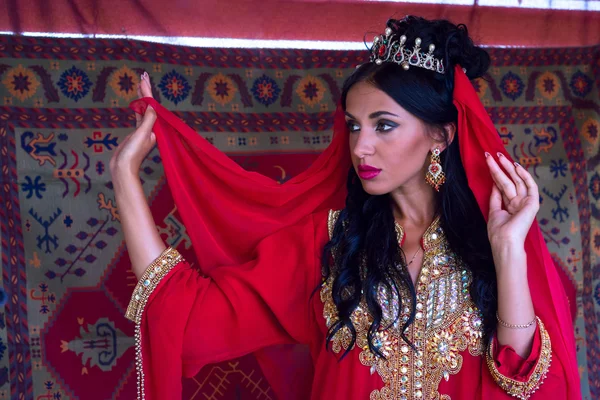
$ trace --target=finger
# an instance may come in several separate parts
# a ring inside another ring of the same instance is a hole
[[[523,180],[516,171],[517,166],[513,163],[501,153],[498,153],[498,158],[501,165],[511,178],[516,189],[516,195],[524,197],[527,195],[527,187]]]
[[[138,128],[141,124],[142,119],[142,115],[136,112],[135,114],[136,122],[136,128]],[[141,85],[141,80],[140,82],[137,86],[137,95],[138,99],[141,98],[142,98]],[[140,80],[142,77],[143,76],[140,76]]]
[[[143,98],[144,97],[153,97],[152,92],[152,87],[149,76],[147,72],[144,72],[141,77],[140,88],[140,92]]]
[[[535,181],[529,172],[519,164],[516,169],[516,171],[523,180],[527,188],[527,195],[532,196],[539,200],[539,190],[537,185]]]
[[[502,196],[501,194],[503,204],[505,208],[506,209],[508,210],[509,205],[511,201],[511,200],[507,198],[503,193]]]
[[[492,191],[490,197],[490,212],[495,211],[501,210],[503,198],[502,199],[501,193],[497,185],[495,183],[492,187]]]
[[[515,185],[505,173],[494,159],[490,154],[486,152],[486,161],[490,171],[493,180],[497,184],[499,189],[503,195],[510,199],[514,198],[517,194]]]

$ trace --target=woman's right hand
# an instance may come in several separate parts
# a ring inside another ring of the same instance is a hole
[[[155,145],[156,141],[155,135],[152,131],[153,126],[157,118],[156,111],[149,105],[143,117],[136,113],[136,130],[127,136],[117,148],[110,161],[110,169],[114,180],[125,174],[132,174],[137,175],[143,161]],[[140,83],[137,90],[139,98],[146,97],[152,97],[151,87],[148,74],[145,72],[141,76]]]
[[[165,250],[166,246],[158,232],[139,177],[139,170],[142,163],[157,142],[152,129],[157,117],[156,112],[152,107],[148,107],[143,117],[136,113],[137,129],[123,140],[117,148],[110,161],[112,180],[118,212],[128,252],[131,262],[131,268],[135,275],[139,279],[149,264]],[[141,82],[138,88],[138,97],[151,97],[151,88],[148,74],[144,73],[141,78]]]

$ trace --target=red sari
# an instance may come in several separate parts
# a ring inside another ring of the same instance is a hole
[[[262,176],[244,171],[152,99],[146,98],[133,104],[135,110],[143,113],[146,104],[153,105],[159,116],[155,130],[169,185],[195,248],[201,270],[192,269],[171,249],[149,267],[137,286],[127,316],[136,322],[139,397],[151,399],[181,398],[181,375],[193,376],[206,364],[225,360],[280,344],[299,343],[309,345],[315,378],[290,394],[285,388],[289,381],[270,382],[280,399],[301,398],[402,398],[481,399],[509,398],[509,393],[525,399],[539,386],[533,398],[578,399],[580,395],[572,325],[564,291],[536,222],[532,227],[525,243],[533,302],[539,321],[532,351],[528,359],[522,359],[509,347],[492,346],[487,356],[477,341],[477,310],[469,310],[469,299],[462,298],[461,309],[453,310],[442,331],[429,331],[433,339],[424,340],[435,360],[403,359],[404,348],[401,343],[391,343],[396,364],[381,365],[359,346],[339,363],[335,340],[330,351],[324,350],[327,327],[335,316],[328,307],[326,285],[312,297],[313,291],[322,280],[320,262],[321,251],[328,238],[328,209],[340,209],[343,203],[345,175],[350,167],[346,133],[341,112],[336,116],[335,135],[332,144],[307,171],[281,186]],[[492,181],[485,167],[483,152],[505,152],[497,133],[466,76],[458,67],[455,71],[454,100],[459,112],[458,129],[461,154],[470,185],[486,217]],[[427,278],[425,283],[438,284],[446,275],[450,286],[461,265],[450,263],[439,267],[439,276]],[[344,349],[344,338],[339,337],[337,351]],[[266,369],[266,377],[275,376],[276,371]]]

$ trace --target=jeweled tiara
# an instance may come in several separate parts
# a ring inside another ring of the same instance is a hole
[[[388,27],[383,35],[375,36],[371,50],[371,62],[381,65],[384,62],[393,62],[400,65],[406,70],[413,66],[427,69],[441,74],[445,73],[443,61],[433,57],[435,48],[435,44],[430,44],[428,53],[421,52],[421,39],[417,37],[415,40],[415,44],[412,50],[404,47],[407,39],[404,34],[398,38],[396,36],[392,37],[392,29]]]

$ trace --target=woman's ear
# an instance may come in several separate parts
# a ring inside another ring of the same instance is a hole
[[[446,133],[446,144],[445,148],[449,146],[453,141],[455,137],[457,131],[457,127],[456,123],[452,122],[444,125],[444,129]]]
[[[453,141],[455,137],[456,133],[456,123],[448,123],[443,125],[443,131],[438,131],[436,135],[437,136],[434,144],[434,148],[438,148],[440,151],[444,151]]]

